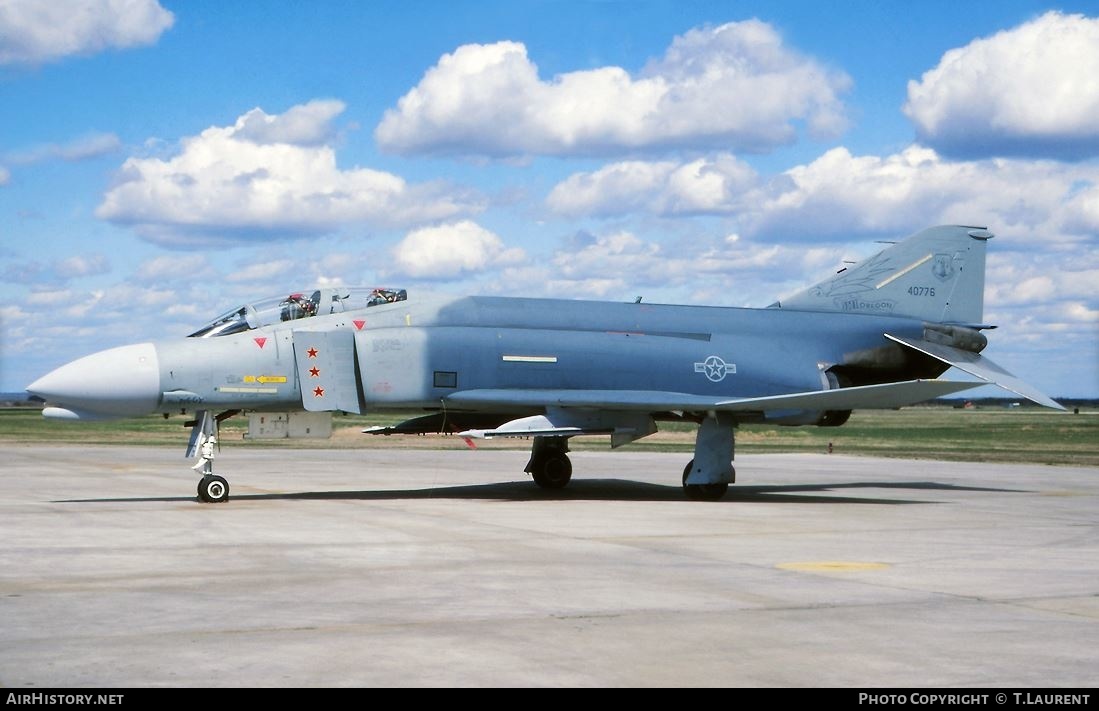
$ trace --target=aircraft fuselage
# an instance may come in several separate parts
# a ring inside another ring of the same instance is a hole
[[[455,392],[484,389],[656,391],[739,398],[831,389],[828,368],[849,367],[862,353],[900,351],[882,338],[885,332],[920,339],[926,324],[916,319],[859,314],[495,297],[426,297],[347,312],[277,323],[234,334],[208,338],[190,338],[111,349],[68,364],[39,380],[28,389],[57,404],[52,416],[103,417],[177,411],[181,409],[318,410],[438,409]],[[877,356],[878,369],[912,368],[911,360]],[[771,419],[803,424],[793,413],[772,413]],[[937,376],[940,368],[914,375]]]

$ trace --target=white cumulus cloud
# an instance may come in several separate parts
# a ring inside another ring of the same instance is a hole
[[[11,283],[39,285],[51,283],[56,284],[63,283],[75,278],[108,274],[113,270],[108,259],[104,254],[95,253],[84,255],[73,255],[64,258],[51,260],[44,263],[36,260],[21,262],[12,262],[6,265],[0,275],[4,280]]]
[[[118,136],[112,133],[91,133],[65,143],[47,143],[8,153],[5,159],[11,164],[31,164],[53,159],[74,162],[96,158],[119,150],[122,144]]]
[[[852,233],[905,235],[915,227],[937,224],[986,224],[1006,233],[1040,236],[1046,243],[1096,236],[1095,232],[1081,234],[1069,227],[1064,209],[1083,186],[1099,183],[1099,167],[1086,164],[1075,165],[1056,162],[1000,159],[973,161],[947,161],[929,148],[914,146],[890,156],[854,156],[845,148],[832,149],[810,164],[794,167],[770,182],[767,191],[742,218],[749,233],[767,232],[793,238],[843,237]]]
[[[804,240],[838,243],[871,236],[899,237],[934,224],[986,224],[1018,240],[1027,235],[1049,247],[1076,248],[1099,239],[1099,166],[1092,162],[1069,163],[1052,160],[994,159],[960,161],[946,159],[930,148],[914,145],[892,155],[854,155],[844,147],[833,148],[812,161],[773,175],[761,175],[735,157],[724,153],[687,161],[628,161],[613,163],[591,172],[573,174],[553,188],[545,200],[548,207],[560,215],[601,217],[644,214],[660,216],[703,215],[719,216],[731,221],[738,233],[753,239]]]
[[[986,286],[986,299],[991,307],[1021,306],[1031,306],[1035,304],[1060,302],[1071,303],[1090,301],[1093,307],[1099,307],[1099,262],[1082,260],[1071,254],[1045,253],[1036,250],[1025,259],[1020,259],[1017,252],[1005,252],[993,241],[989,247]]]
[[[391,173],[359,167],[344,170],[338,167],[334,147],[316,141],[333,133],[331,122],[344,107],[340,102],[318,101],[294,107],[281,115],[269,115],[257,108],[243,115],[231,126],[215,126],[182,140],[179,152],[168,159],[131,157],[122,164],[116,185],[109,189],[95,213],[99,218],[134,226],[143,237],[165,246],[189,247],[258,238],[277,238],[329,232],[346,225],[400,226],[442,219],[481,208],[470,194],[436,183],[413,185]]]
[[[289,259],[279,259],[245,265],[232,270],[226,277],[228,281],[235,282],[270,281],[281,278],[286,278],[295,273],[301,267],[296,261]]]
[[[710,158],[700,158],[684,163],[672,161],[624,161],[611,164],[592,172],[573,174],[553,188],[545,202],[552,211],[565,215],[596,215],[601,216],[639,212],[648,212],[662,216],[677,215],[730,213],[744,208],[740,197],[755,187],[759,177],[752,168],[730,154],[722,153]]]
[[[490,231],[469,220],[417,229],[410,232],[392,251],[395,267],[400,274],[416,278],[452,278],[521,262],[527,257],[522,249],[506,247],[501,238]]]
[[[1022,155],[1076,159],[1099,154],[1099,19],[1050,11],[1040,17],[1015,28],[946,52],[937,66],[908,84],[908,100],[903,110],[914,123],[921,142],[948,154],[963,156]]]
[[[167,255],[155,257],[145,260],[139,264],[134,273],[134,277],[141,282],[169,283],[174,282],[192,282],[201,278],[211,278],[213,274],[208,258],[203,254],[185,255]]]
[[[2,0],[0,4],[0,65],[19,63],[35,64],[56,60],[69,55],[91,54],[110,49],[119,49],[153,44],[174,23],[174,15],[154,0]]]
[[[89,255],[75,255],[56,262],[54,269],[58,276],[64,279],[105,274],[111,271],[110,262],[104,254],[91,254]]]
[[[383,149],[403,153],[440,153],[498,157],[530,155],[594,155],[680,148],[726,148],[763,152],[796,140],[795,122],[804,122],[814,135],[835,136],[847,126],[839,95],[850,87],[850,78],[788,48],[774,28],[758,19],[695,29],[675,38],[663,57],[653,61],[635,76],[616,66],[570,72],[543,80],[522,43],[469,44],[443,56],[382,120],[374,134]]]
[[[250,111],[238,119],[236,135],[240,138],[262,144],[284,143],[307,146],[324,144],[333,136],[332,120],[346,109],[345,103],[337,100],[315,100],[305,104],[295,106],[280,115],[269,115],[257,108]]]
[[[722,238],[706,229],[691,230],[672,239],[662,231],[659,237],[646,237],[629,230],[616,229],[605,233],[579,232],[562,241],[548,259],[529,260],[515,268],[505,269],[481,290],[497,293],[562,298],[589,298],[631,300],[640,295],[646,303],[687,303],[736,306],[766,306],[785,292],[801,287],[828,274],[840,260],[843,252],[834,247],[807,248],[801,244],[778,245],[730,236]]]
[[[1093,179],[1089,181],[1080,181],[1076,185],[1079,189],[1068,197],[1064,204],[1064,210],[1063,214],[1066,227],[1072,231],[1091,234],[1099,236],[1099,169],[1095,169]]]

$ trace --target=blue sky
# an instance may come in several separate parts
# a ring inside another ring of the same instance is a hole
[[[0,283],[6,307],[0,315],[0,391],[17,391],[56,365],[93,351],[125,343],[181,337],[237,303],[320,284],[389,285],[436,291],[764,306],[881,247],[874,240],[895,239],[942,222],[986,225],[998,236],[990,243],[985,321],[999,325],[985,354],[1054,396],[1099,396],[1099,72],[1099,3],[661,2],[383,2],[248,3],[94,0],[49,3],[0,0]]]

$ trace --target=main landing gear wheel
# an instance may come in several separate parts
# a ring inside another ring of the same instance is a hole
[[[227,500],[229,493],[229,486],[227,480],[220,476],[214,475],[210,475],[202,478],[198,485],[198,496],[201,501],[208,503],[219,503]]]
[[[694,465],[694,458],[686,466],[683,471],[682,480],[683,489],[688,499],[695,501],[717,501],[724,497],[728,489],[728,483],[715,483],[695,485],[687,484],[687,480]]]
[[[539,487],[547,489],[562,489],[570,482],[572,474],[572,467],[570,459],[564,454],[549,454],[533,460],[530,472],[535,482]]]

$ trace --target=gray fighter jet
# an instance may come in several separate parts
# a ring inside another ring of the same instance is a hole
[[[979,354],[987,344],[983,314],[985,250],[992,233],[981,227],[941,226],[924,230],[768,308],[754,309],[475,296],[443,297],[391,289],[322,288],[254,302],[226,312],[185,339],[123,346],[78,359],[36,380],[26,390],[45,401],[44,416],[81,420],[184,411],[194,412],[188,456],[204,451],[198,492],[203,502],[225,501],[230,487],[212,471],[210,445],[221,419],[246,411],[260,425],[278,422],[285,433],[289,417],[330,417],[332,411],[422,410],[423,415],[390,427],[366,430],[374,434],[456,433],[467,438],[526,437],[534,442],[526,470],[540,487],[561,488],[571,480],[568,439],[582,435],[608,435],[614,448],[654,433],[660,420],[698,423],[694,456],[681,474],[685,494],[692,499],[719,499],[734,480],[734,433],[740,422],[840,426],[855,408],[897,408],[991,382],[1047,407],[1064,408]],[[977,381],[937,380],[951,366],[976,376]],[[325,430],[323,421],[307,420],[301,431]]]

